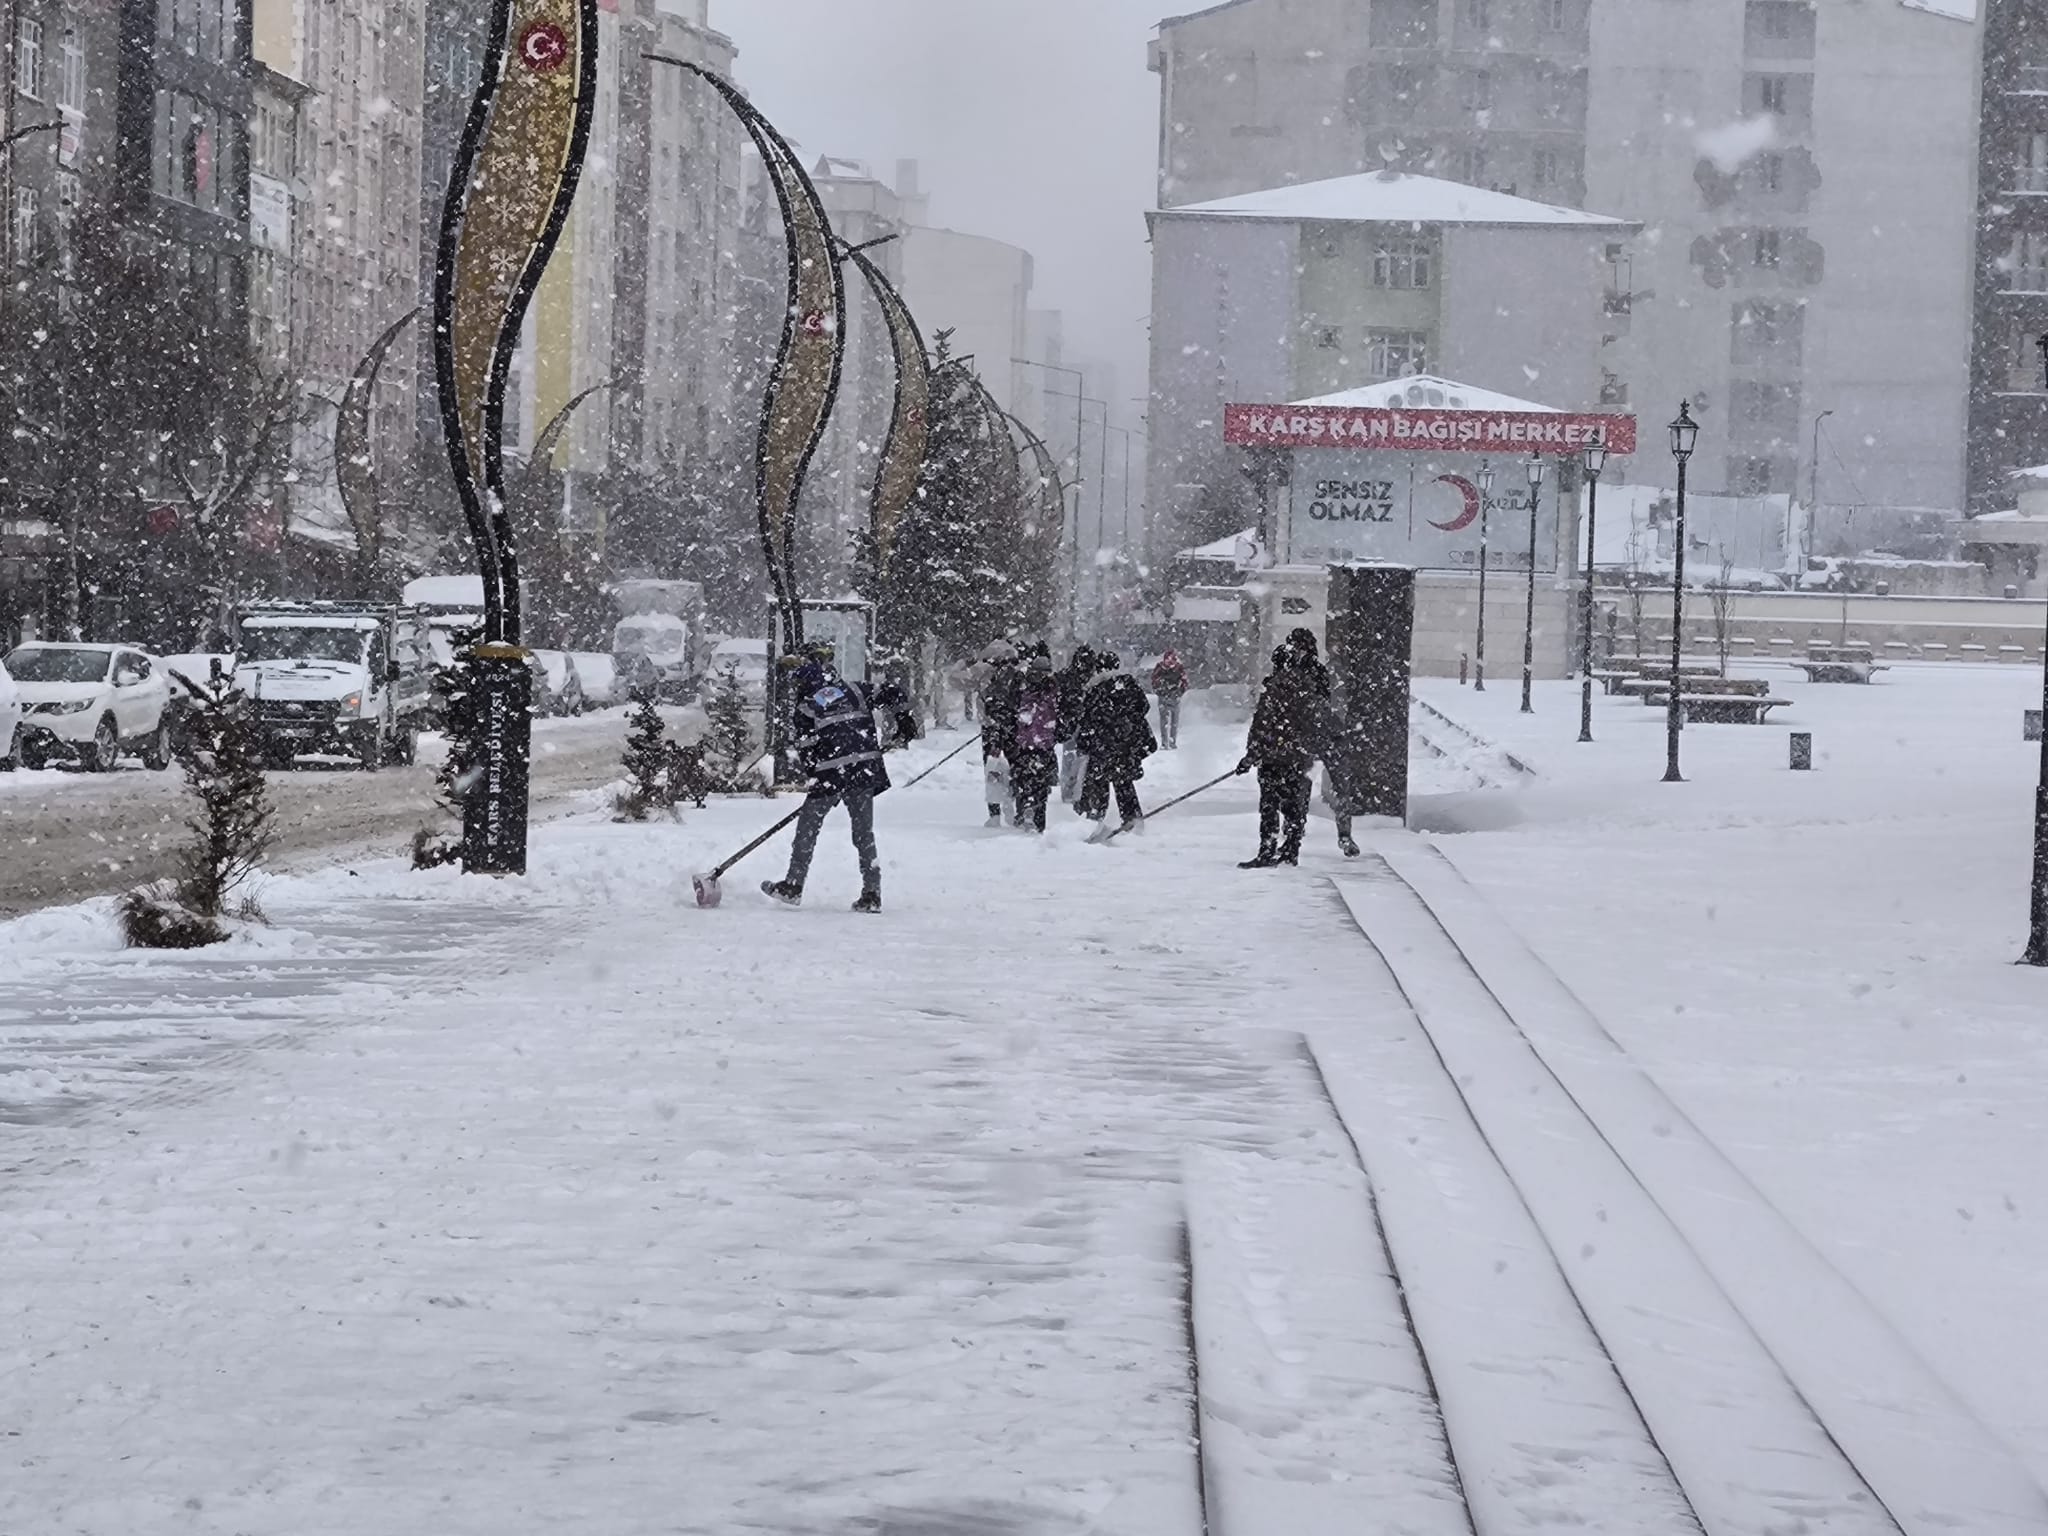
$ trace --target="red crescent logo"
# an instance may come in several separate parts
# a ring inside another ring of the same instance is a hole
[[[816,336],[826,334],[828,329],[827,318],[823,312],[814,310],[805,314],[801,322],[801,328],[806,334]]]
[[[1461,515],[1449,522],[1432,522],[1431,526],[1446,532],[1460,532],[1479,519],[1481,512],[1481,496],[1477,487],[1470,481],[1460,476],[1445,474],[1437,477],[1436,483],[1446,483],[1457,489],[1464,499],[1464,509]]]
[[[563,64],[568,57],[568,40],[562,28],[550,22],[536,20],[523,29],[517,41],[517,55],[526,68],[537,74],[549,73]]]

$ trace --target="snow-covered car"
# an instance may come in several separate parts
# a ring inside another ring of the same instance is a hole
[[[96,771],[112,771],[124,750],[135,752],[149,769],[164,770],[171,764],[170,685],[164,670],[148,654],[128,646],[38,642],[20,645],[3,662],[19,693],[24,716],[19,758],[24,767],[39,768],[60,757],[69,757]]]
[[[0,665],[0,771],[12,770],[16,765],[19,755],[22,718],[22,707],[19,693],[4,665]]]
[[[606,653],[574,652],[569,655],[576,673],[586,709],[601,709],[618,702],[615,682],[616,670],[613,658]]]
[[[769,642],[761,639],[734,638],[721,641],[714,650],[709,667],[710,688],[715,689],[730,669],[741,684],[752,695],[766,697],[769,673]]]

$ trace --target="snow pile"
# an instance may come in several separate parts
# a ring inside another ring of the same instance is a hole
[[[1701,131],[1696,138],[1697,149],[1724,175],[1733,176],[1744,164],[1778,143],[1777,120],[1772,114],[1764,113],[1745,119],[1739,119],[1719,128]]]

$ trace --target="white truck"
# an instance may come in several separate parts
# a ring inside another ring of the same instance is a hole
[[[702,584],[690,581],[641,579],[616,582],[609,590],[620,614],[613,636],[613,655],[618,689],[626,693],[647,689],[666,702],[688,702],[700,693],[708,660],[708,611]]]
[[[415,608],[392,605],[308,602],[283,602],[245,606],[237,615],[236,683],[254,702],[272,766],[285,768],[302,755],[340,755],[354,758],[366,771],[415,761],[418,735],[429,707],[431,636],[427,615]]]

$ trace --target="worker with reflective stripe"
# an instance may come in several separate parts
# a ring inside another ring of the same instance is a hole
[[[789,872],[783,881],[763,883],[765,894],[792,907],[800,903],[823,823],[833,807],[845,804],[863,876],[863,892],[854,910],[873,913],[881,911],[881,877],[874,827],[874,798],[891,787],[873,711],[903,704],[901,692],[890,685],[871,692],[867,686],[840,678],[828,652],[814,652],[796,671],[794,726],[799,761],[811,784],[797,824]]]

